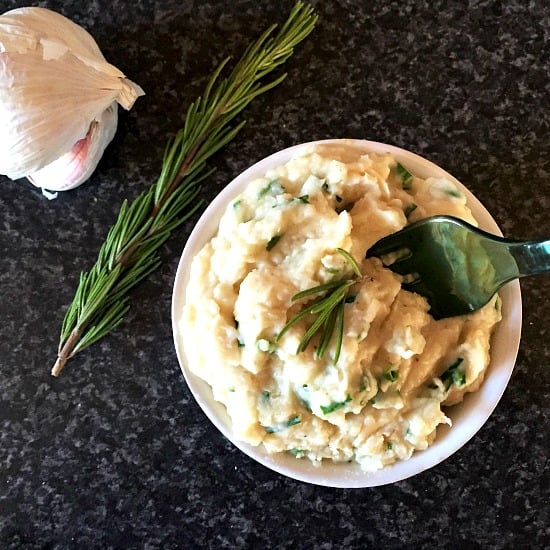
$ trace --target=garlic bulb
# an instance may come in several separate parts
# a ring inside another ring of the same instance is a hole
[[[117,103],[129,111],[137,98],[144,93],[140,87],[126,78],[122,72],[106,61],[95,41],[88,32],[62,15],[44,8],[28,7],[9,11],[0,16],[0,173],[14,179],[26,177],[36,186],[55,191],[73,188],[84,182],[94,171],[106,147],[115,135],[117,124]]]

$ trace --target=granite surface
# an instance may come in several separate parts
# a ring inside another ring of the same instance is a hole
[[[163,266],[132,293],[132,309],[119,329],[75,358],[58,380],[50,376],[61,320],[74,292],[79,272],[90,267],[123,199],[135,197],[157,178],[166,138],[178,129],[187,106],[199,94],[216,64],[227,55],[236,56],[272,22],[282,21],[294,2],[158,0],[48,0],[35,3],[62,12],[92,32],[107,58],[147,91],[130,113],[121,112],[118,132],[90,182],[49,202],[25,180],[0,179],[0,548],[444,548],[550,548],[548,439],[550,433],[549,276],[523,280],[524,318],[522,343],[510,384],[488,423],[460,451],[430,471],[398,483],[373,489],[342,490],[313,486],[285,478],[248,459],[222,437],[197,406],[185,384],[173,349],[170,316],[171,291],[178,260],[197,215],[174,233],[162,250]],[[202,192],[207,201],[244,168],[276,150],[305,141],[333,137],[367,138],[407,148],[441,165],[468,186],[489,209],[507,237],[534,238],[550,235],[550,41],[550,4],[545,0],[351,1],[312,1],[320,17],[317,29],[287,63],[288,78],[281,86],[254,101],[246,113],[247,125],[232,143],[212,161],[215,171]],[[1,0],[2,12],[26,2]]]

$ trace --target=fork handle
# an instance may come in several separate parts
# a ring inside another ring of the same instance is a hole
[[[508,247],[509,252],[514,258],[517,264],[519,277],[550,272],[550,239],[539,240],[520,242],[511,242]]]

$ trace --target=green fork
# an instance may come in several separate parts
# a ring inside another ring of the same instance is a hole
[[[436,320],[472,312],[484,306],[503,284],[520,277],[550,272],[550,239],[527,241],[510,240],[487,233],[458,218],[440,215],[423,219],[413,223],[403,229],[380,240],[367,250],[366,257],[379,257],[386,266],[394,272],[403,276],[402,287],[426,297],[430,305],[430,313]]]

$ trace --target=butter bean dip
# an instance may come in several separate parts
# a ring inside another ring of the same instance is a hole
[[[401,280],[376,258],[364,259],[366,250],[379,239],[404,227],[407,223],[436,214],[454,215],[476,225],[462,192],[448,179],[415,177],[389,154],[366,153],[344,145],[315,145],[252,182],[227,207],[216,234],[193,259],[184,305],[178,325],[189,369],[211,386],[214,398],[227,408],[235,438],[252,445],[263,445],[268,453],[288,453],[318,465],[324,460],[357,462],[365,472],[377,470],[426,448],[434,441],[438,424],[450,424],[445,408],[461,401],[465,393],[477,390],[489,365],[491,333],[501,317],[499,296],[474,314],[435,321],[424,297],[401,289]],[[313,319],[306,316],[277,338],[288,321],[303,309],[308,300],[292,301],[295,293],[352,275],[351,266],[337,249],[348,251],[358,262],[362,276],[351,288],[345,303],[342,343],[337,362],[335,335],[321,358],[316,355],[316,339],[300,354],[296,350]]]

